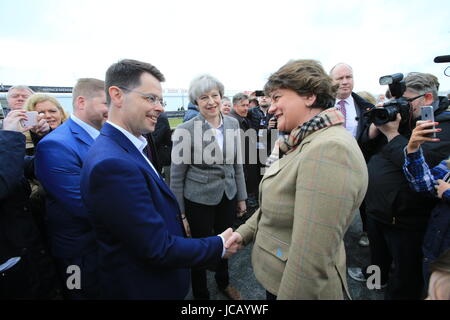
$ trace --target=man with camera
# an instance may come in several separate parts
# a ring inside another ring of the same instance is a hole
[[[380,78],[380,84],[389,84],[389,89],[395,98],[383,106],[374,108],[365,115],[371,125],[365,131],[362,136],[362,144],[366,153],[372,155],[368,163],[369,183],[366,199],[367,224],[371,253],[371,264],[379,267],[381,272],[381,287],[387,285],[385,299],[419,299],[423,297],[422,259],[422,244],[424,234],[431,211],[436,203],[435,199],[419,195],[410,189],[402,170],[404,159],[404,150],[417,120],[421,118],[421,106],[433,106],[434,118],[439,124],[441,131],[436,134],[440,142],[423,144],[424,157],[430,166],[435,166],[450,154],[450,112],[447,111],[449,104],[446,98],[438,97],[439,83],[434,75],[422,73],[411,73],[402,81],[403,75],[399,74],[387,77],[387,82],[382,81],[385,77]],[[354,280],[363,281],[371,274],[366,274],[367,269],[349,268],[349,274]],[[390,274],[392,264],[395,266]]]

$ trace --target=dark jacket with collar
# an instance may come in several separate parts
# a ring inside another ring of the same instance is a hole
[[[154,171],[141,153],[123,133],[108,123],[105,123],[99,136],[90,149],[84,161],[80,182],[82,199],[93,222],[99,247],[99,276],[101,287],[102,299],[183,299],[189,291],[190,279],[190,268],[216,264],[220,259],[223,247],[222,240],[217,236],[199,239],[186,239],[176,198],[166,184]]]
[[[171,158],[172,140],[171,141],[172,130],[171,130],[167,115],[163,112],[159,117],[154,131],[151,135],[153,136],[154,144],[156,151],[160,167],[165,166],[170,166],[171,162]]]
[[[82,203],[80,189],[80,175],[85,157],[94,140],[85,130],[70,118],[50,134],[44,137],[37,146],[36,157],[36,175],[47,193],[47,199],[46,203],[49,232],[51,238],[52,254],[59,258],[73,258],[82,256],[96,251],[97,247],[94,231],[85,207]]]
[[[258,191],[260,172],[260,168],[258,164],[257,143],[257,130],[251,126],[251,123],[248,118],[242,117],[236,113],[234,109],[232,109],[228,116],[229,116],[237,120],[241,129],[245,135],[241,137],[242,155],[243,155],[244,167],[243,165],[246,184],[248,194],[257,193]],[[253,132],[249,131],[252,130]]]
[[[29,198],[31,191],[27,178],[34,178],[34,157],[25,157],[25,136],[21,133],[12,131],[0,130],[0,257],[0,265],[13,257],[21,257],[20,261],[10,269],[3,271],[0,277],[0,299],[44,299],[52,297],[56,274],[50,256],[46,251],[42,239],[31,211]]]
[[[39,240],[39,235],[31,214],[29,206],[29,196],[31,192],[31,188],[24,176],[24,168],[30,168],[32,160],[32,158],[25,158],[25,136],[19,132],[1,130],[0,133],[0,237],[0,264],[4,263],[8,259],[15,256],[20,256],[22,252]]]
[[[403,151],[409,140],[412,130],[408,128],[399,129],[400,134],[388,143],[386,138],[382,133],[370,142],[374,154],[368,163],[369,179],[369,185],[365,200],[366,204],[366,212],[374,219],[380,222],[404,228],[422,230],[426,228],[430,213],[437,201],[431,198],[423,196],[411,190],[403,173],[404,155]],[[441,142],[427,142],[422,145],[425,160],[430,167],[434,167],[441,161],[449,156],[450,152],[450,115],[448,99],[440,97],[434,119],[439,122],[439,127],[443,131],[436,133]],[[364,133],[367,140],[367,129]]]
[[[367,110],[374,107],[374,105],[370,103],[361,97],[357,94],[353,92],[352,91],[352,96],[354,100],[355,104],[358,122],[357,132],[355,138],[359,141],[365,128],[367,125],[367,121],[365,117],[363,117],[363,113]]]

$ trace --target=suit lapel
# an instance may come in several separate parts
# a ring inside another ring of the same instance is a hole
[[[150,166],[148,162],[145,160],[144,155],[140,153],[133,143],[120,131],[109,124],[105,123],[101,131],[101,134],[108,136],[121,146],[126,152],[130,154],[133,160],[145,168],[147,172],[152,178],[159,187],[163,190],[175,201],[177,200],[167,185],[156,173]]]
[[[70,118],[66,121],[68,121],[68,125],[74,137],[79,141],[84,144],[85,144],[90,147],[93,144],[94,140],[85,130],[71,119]]]

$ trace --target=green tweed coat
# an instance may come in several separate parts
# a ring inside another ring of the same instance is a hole
[[[255,275],[264,288],[281,299],[344,299],[343,288],[349,297],[346,279],[346,258],[343,237],[354,217],[365,195],[368,184],[368,175],[365,161],[356,141],[342,126],[338,125],[319,130],[307,136],[295,150],[273,164],[266,172],[259,187],[259,198],[261,206],[247,222],[236,230],[243,236],[244,244],[255,241],[252,253],[252,263]]]

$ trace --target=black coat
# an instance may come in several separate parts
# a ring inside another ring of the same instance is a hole
[[[251,126],[251,122],[246,118],[244,118],[237,114],[233,108],[228,115],[236,119],[239,123],[240,128],[246,136],[241,138],[241,146],[243,149],[242,153],[244,162],[243,166],[246,184],[247,194],[253,194],[258,192],[260,172],[260,168],[258,164],[257,150],[256,146],[257,140],[257,131]]]
[[[373,154],[368,164],[369,178],[369,184],[366,196],[366,212],[373,218],[380,222],[410,229],[422,230],[426,228],[430,213],[438,200],[423,196],[411,190],[403,173],[404,155],[404,149],[408,143],[412,130],[407,127],[399,128],[400,135],[388,142],[384,134],[379,134],[377,138],[370,142]],[[427,142],[422,145],[424,156],[429,167],[433,167],[450,155],[450,115],[448,99],[440,98],[439,107],[435,113],[435,120],[439,122],[439,127],[443,131],[436,133],[441,142]],[[365,133],[367,139],[367,129]]]
[[[22,259],[15,265],[1,274],[0,281],[0,299],[9,298],[35,299],[40,298],[51,298],[55,292],[56,283],[55,272],[52,260],[46,251],[30,208],[29,198],[31,191],[30,186],[25,176],[32,179],[33,171],[33,157],[25,157],[25,136],[19,132],[0,130],[0,257],[0,265],[13,257],[18,257]]]
[[[156,125],[155,130],[152,134],[154,139],[155,147],[158,157],[159,162],[161,166],[171,166],[171,161],[172,139],[171,141],[172,130],[171,130],[167,115],[163,112],[159,117]]]
[[[32,217],[29,206],[29,197],[31,192],[31,188],[24,176],[24,168],[29,168],[31,164],[32,158],[25,158],[25,136],[17,132],[1,130],[0,133],[0,237],[0,264],[4,262],[11,257],[20,256],[23,250],[40,239]]]
[[[374,105],[370,103],[358,95],[352,91],[352,97],[353,97],[356,109],[358,125],[355,137],[362,151],[367,163],[369,161],[371,154],[364,146],[363,133],[368,129],[369,125],[367,119],[363,115],[365,111],[374,107]]]

